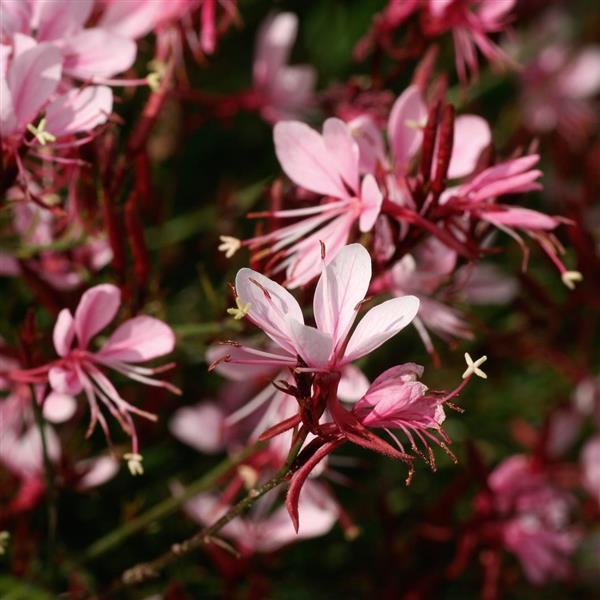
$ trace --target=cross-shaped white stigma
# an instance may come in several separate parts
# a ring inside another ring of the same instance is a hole
[[[227,313],[232,316],[236,320],[240,320],[245,317],[248,313],[250,309],[251,303],[244,304],[243,305],[238,295],[235,300],[236,302],[236,308],[227,308]]]
[[[49,142],[54,142],[57,138],[52,134],[45,130],[46,124],[46,119],[44,116],[39,122],[37,126],[35,126],[31,123],[27,125],[28,131],[34,135],[40,145],[44,145]]]
[[[127,466],[132,476],[143,475],[144,472],[142,464],[143,456],[137,453],[125,453],[124,458],[127,462]]]
[[[471,357],[469,353],[465,353],[464,357],[467,364],[467,368],[463,374],[462,377],[464,380],[474,374],[484,379],[487,379],[487,375],[484,371],[479,368],[487,359],[485,355],[474,361]]]
[[[241,246],[241,241],[237,238],[230,236],[223,235],[219,238],[222,243],[218,246],[218,250],[225,253],[226,258],[231,258],[237,251]]]

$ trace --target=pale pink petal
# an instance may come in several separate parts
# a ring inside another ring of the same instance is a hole
[[[345,402],[355,402],[361,398],[368,390],[370,384],[368,379],[360,369],[354,365],[348,364],[343,368],[341,377],[338,388],[338,397]]]
[[[420,92],[416,86],[409,86],[395,102],[391,111],[388,123],[388,136],[394,159],[395,167],[401,171],[405,169],[407,164],[420,147],[422,140],[422,128],[425,123],[427,115],[427,109]]]
[[[131,67],[135,59],[137,48],[135,43],[131,40],[98,28],[91,28],[69,38],[65,41],[63,49],[64,59],[64,71],[70,75],[81,79],[93,81],[94,77],[103,78],[109,78],[122,72]]]
[[[54,391],[49,394],[45,399],[43,405],[43,414],[45,419],[53,423],[62,423],[70,419],[75,413],[77,406],[76,400],[72,395],[61,393]]]
[[[43,41],[49,41],[67,37],[77,33],[81,30],[91,14],[94,4],[94,0],[62,0],[58,1],[48,0],[39,0],[33,4],[35,11],[33,18],[37,39]]]
[[[268,86],[276,76],[278,72],[288,61],[291,49],[297,36],[298,18],[294,13],[286,12],[267,17],[259,29],[253,67],[253,74],[255,86],[260,87]]]
[[[288,120],[297,118],[310,109],[317,79],[317,71],[309,65],[293,65],[281,67],[268,87],[264,92],[266,104],[262,109],[261,113],[265,119],[273,123],[283,120]]]
[[[348,194],[338,174],[336,162],[328,151],[321,135],[304,123],[293,121],[284,121],[276,124],[274,128],[274,139],[276,155],[286,175],[296,184],[310,191],[339,198],[346,198]]]
[[[163,322],[155,318],[141,315],[128,320],[121,324],[113,333],[96,355],[107,360],[114,360],[126,362],[143,362],[171,353],[175,345],[175,335],[172,329]]]
[[[480,213],[480,217],[494,224],[498,224],[526,229],[552,230],[558,226],[559,222],[557,219],[539,212],[529,209],[517,207],[505,207],[507,210],[497,211],[486,211]]]
[[[32,12],[32,7],[30,3],[22,0],[0,0],[0,29],[1,37],[8,39],[12,38],[15,34],[20,33],[29,34],[31,30]]]
[[[324,269],[315,290],[313,307],[315,320],[319,329],[323,332],[330,334],[336,347],[345,339],[355,319],[360,303],[364,298],[367,292],[371,277],[371,259],[367,250],[361,244],[351,244],[342,248],[335,257]]]
[[[560,75],[558,83],[560,89],[565,96],[572,98],[585,98],[595,95],[600,89],[600,46],[593,46],[583,49],[569,65],[564,70]]]
[[[36,41],[16,33],[15,37],[13,58],[7,73],[7,81],[11,96],[11,101],[14,108],[18,127],[23,127],[33,121],[44,104],[56,89],[61,77],[61,70],[62,58],[59,50],[50,44],[35,44]]]
[[[169,4],[181,4],[181,0],[172,0],[168,3],[145,0],[129,0],[125,2],[117,0],[109,3],[99,21],[98,26],[126,38],[137,39],[149,33],[160,21],[163,14],[169,12]]]
[[[486,25],[491,26],[500,23],[503,18],[512,10],[516,3],[516,0],[483,0],[480,5],[478,11],[478,16],[484,21]]]
[[[46,110],[46,130],[58,137],[81,132],[87,132],[106,122],[112,111],[113,99],[112,90],[105,86],[89,86],[84,88],[73,88],[63,95],[59,96],[49,104]]]
[[[100,456],[98,457],[77,462],[75,466],[78,472],[83,472],[84,474],[77,484],[78,490],[88,490],[99,486],[113,478],[118,473],[120,466],[120,462],[111,456]]]
[[[454,139],[454,143],[453,150],[448,172],[448,177],[452,179],[466,176],[474,171],[479,157],[481,153],[491,142],[491,132],[488,124],[486,120],[476,115],[461,115],[455,120]]]
[[[75,396],[80,393],[82,389],[82,385],[75,370],[67,367],[55,366],[49,370],[48,378],[51,388],[57,393]]]
[[[600,436],[596,436],[587,442],[584,446],[581,452],[581,461],[583,485],[590,495],[600,504]]]
[[[358,165],[359,161],[359,147],[352,135],[350,128],[346,123],[336,118],[328,118],[323,125],[323,138],[325,145],[337,168],[338,172],[353,192],[358,193],[359,173]]]
[[[414,296],[405,296],[389,300],[369,310],[359,323],[349,340],[344,356],[344,362],[351,362],[371,352],[395,335],[412,321],[418,313],[419,307],[419,299]]]
[[[359,228],[361,232],[367,232],[371,230],[374,225],[376,220],[380,213],[383,200],[383,196],[374,178],[371,174],[367,174],[363,179],[361,189],[361,212],[359,220]]]
[[[13,133],[17,127],[17,122],[15,110],[12,101],[12,96],[5,76],[3,72],[0,72],[0,135],[6,137]],[[0,46],[0,52],[4,47],[5,46]]]
[[[281,286],[259,273],[248,268],[242,268],[237,274],[235,284],[237,294],[243,305],[249,304],[248,317],[282,348],[295,356],[296,350],[288,335],[287,330],[286,317],[291,317],[300,323],[304,322],[301,309],[296,300],[290,293]]]
[[[370,173],[374,174],[378,164],[385,164],[385,144],[380,129],[374,121],[369,115],[362,115],[352,120],[348,125],[359,147],[359,153],[360,157],[359,166],[361,173]]]
[[[427,5],[429,11],[432,17],[438,19],[442,18],[445,12],[451,4],[453,4],[456,0],[430,0]]]
[[[75,333],[74,322],[71,312],[67,309],[62,309],[59,314],[53,331],[53,341],[55,349],[58,355],[62,357],[66,356],[70,351]]]
[[[203,402],[194,406],[182,407],[176,411],[169,423],[169,431],[182,442],[203,453],[210,454],[218,453],[224,450],[224,437],[225,417],[223,413],[213,402]]]
[[[330,334],[318,330],[294,319],[288,317],[287,322],[287,327],[292,341],[296,350],[309,367],[324,367],[328,362],[333,349],[333,340]]]
[[[87,290],[82,296],[75,312],[74,325],[80,348],[87,348],[90,339],[110,323],[116,315],[119,309],[121,302],[121,293],[118,287],[111,284],[101,284]]]

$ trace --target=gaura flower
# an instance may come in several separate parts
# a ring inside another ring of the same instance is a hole
[[[325,120],[322,135],[300,121],[285,121],[277,123],[274,129],[275,150],[279,161],[286,175],[300,187],[327,198],[323,203],[311,207],[254,214],[253,216],[268,216],[281,219],[301,218],[294,223],[274,231],[242,242],[253,251],[264,250],[257,252],[257,256],[271,256],[264,269],[272,275],[285,269],[287,287],[293,288],[305,284],[320,273],[321,241],[326,245],[330,260],[345,245],[355,224],[364,232],[371,230],[379,213],[383,197],[372,175],[359,179],[359,148],[347,124],[335,117]]]
[[[46,365],[24,371],[12,372],[13,379],[35,383],[49,382],[51,391],[44,403],[53,403],[56,397],[75,396],[83,392],[89,403],[91,414],[88,436],[99,422],[109,442],[110,440],[108,425],[100,408],[102,404],[117,419],[123,429],[132,439],[132,455],[138,455],[138,443],[132,413],[155,421],[155,416],[132,405],[124,400],[102,370],[106,368],[114,370],[136,381],[154,386],[162,387],[178,394],[179,390],[167,382],[152,378],[153,374],[167,370],[172,364],[156,368],[141,367],[136,364],[168,354],[174,349],[175,337],[173,331],[163,321],[147,316],[138,316],[123,322],[97,351],[89,349],[90,341],[113,320],[121,304],[121,292],[116,286],[109,284],[100,284],[86,291],[81,298],[74,315],[66,308],[59,313],[53,332],[54,347],[60,358]]]
[[[301,308],[293,296],[280,285],[249,268],[242,268],[236,276],[235,289],[241,303],[248,306],[247,318],[263,330],[280,347],[280,352],[263,351],[235,344],[220,361],[240,365],[262,365],[299,367],[314,372],[340,372],[342,367],[371,352],[395,335],[414,319],[419,309],[419,300],[412,295],[389,300],[369,310],[349,336],[350,331],[367,292],[371,278],[371,259],[366,249],[358,243],[343,247],[334,259],[324,267],[315,291],[313,305],[316,328],[305,324]]]

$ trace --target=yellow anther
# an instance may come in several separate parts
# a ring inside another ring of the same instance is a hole
[[[577,271],[566,271],[562,273],[561,278],[563,283],[568,289],[573,290],[575,287],[575,283],[583,281],[583,274]]]
[[[143,475],[144,472],[142,464],[143,456],[137,453],[125,453],[124,458],[127,462],[128,468],[132,476]]]
[[[227,309],[227,313],[232,316],[236,320],[240,320],[244,318],[248,313],[250,309],[251,303],[244,304],[243,305],[238,295],[235,300],[236,302],[236,307]]]
[[[222,243],[218,246],[218,250],[225,253],[226,258],[231,258],[237,251],[241,246],[241,241],[237,238],[230,236],[223,235],[219,237],[219,238]]]
[[[153,92],[157,92],[160,90],[162,79],[162,75],[157,72],[151,72],[146,76],[146,80],[149,87]]]
[[[49,142],[53,142],[56,141],[56,137],[45,129],[46,125],[46,119],[44,116],[39,122],[37,126],[35,126],[31,123],[27,125],[27,130],[32,133],[40,145],[44,145]]]
[[[467,364],[467,368],[463,374],[461,378],[465,379],[469,377],[474,374],[486,380],[488,375],[479,368],[487,359],[487,356],[483,356],[478,359],[474,361],[471,357],[469,353],[465,353],[464,357]]]

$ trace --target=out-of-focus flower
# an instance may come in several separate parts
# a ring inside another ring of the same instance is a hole
[[[516,455],[505,460],[489,475],[488,482],[493,498],[494,507],[501,519],[501,539],[505,548],[517,556],[528,579],[535,584],[540,584],[553,579],[564,579],[569,573],[569,558],[575,550],[578,539],[577,533],[569,523],[573,498],[552,483],[543,467],[537,466],[528,456]]]
[[[581,458],[582,478],[584,487],[593,498],[600,504],[600,436],[597,436],[587,441],[581,452]]]
[[[117,390],[103,372],[102,367],[110,368],[134,380],[150,385],[166,388],[175,393],[179,393],[178,389],[166,382],[154,379],[152,375],[169,367],[155,368],[140,367],[136,364],[170,353],[174,348],[175,338],[171,328],[156,318],[140,316],[127,320],[118,327],[97,352],[88,349],[91,340],[114,319],[121,303],[120,289],[110,284],[101,284],[90,289],[83,294],[74,315],[66,308],[61,311],[55,324],[53,337],[55,349],[60,358],[48,364],[24,371],[13,371],[10,375],[14,380],[35,383],[49,383],[52,391],[44,402],[53,403],[57,397],[74,396],[84,392],[89,403],[91,414],[89,433],[99,422],[106,436],[110,440],[107,422],[100,409],[101,404],[106,407],[132,439],[132,454],[138,454],[138,443],[132,413],[154,420],[155,416],[132,405],[122,398]]]
[[[554,44],[543,48],[532,62],[527,66],[522,75],[523,88],[522,92],[523,122],[527,128],[537,133],[544,133],[556,130],[561,136],[572,144],[577,145],[587,134],[597,119],[597,113],[590,101],[600,90],[600,46],[587,46],[576,52],[571,51],[566,45]]]
[[[253,80],[254,90],[258,96],[262,116],[268,121],[274,123],[281,120],[297,119],[307,112],[314,100],[313,95],[317,77],[316,69],[308,65],[288,65],[291,50],[297,36],[298,18],[292,13],[280,13],[267,18],[258,31],[253,68]]]

